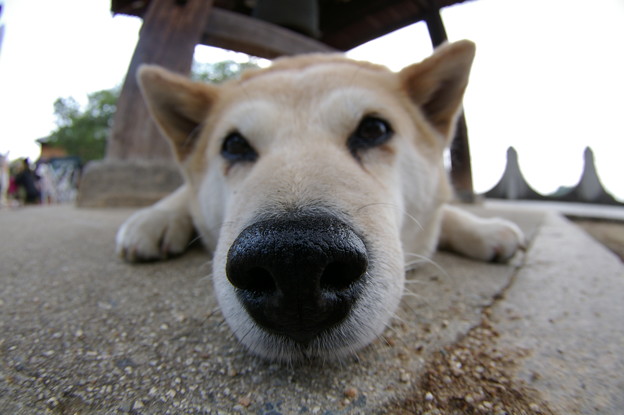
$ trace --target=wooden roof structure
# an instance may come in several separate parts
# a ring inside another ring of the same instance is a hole
[[[345,51],[399,29],[420,21],[427,21],[432,13],[437,13],[442,8],[461,3],[467,0],[318,0],[318,36],[307,36],[312,40],[317,41],[335,50]],[[271,27],[258,19],[253,19],[254,11],[253,6],[258,0],[214,0],[212,16],[207,25],[201,43],[247,53],[257,56],[272,58],[278,54],[264,52],[243,42],[232,39],[234,32],[240,39],[249,36],[248,25],[260,25],[260,30],[254,30],[254,34],[260,35],[259,41],[265,41],[266,33],[275,31]],[[111,9],[113,13],[144,17],[146,11],[153,0],[111,0]],[[187,0],[174,0],[182,5]],[[297,2],[292,0],[293,8]],[[226,30],[231,27],[236,30]]]

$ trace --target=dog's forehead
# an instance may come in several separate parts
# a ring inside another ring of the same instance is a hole
[[[267,68],[256,70],[251,70],[242,74],[241,81],[245,82],[266,75],[281,73],[289,73],[293,74],[312,73],[316,71],[334,70],[341,71],[374,72],[380,74],[390,74],[392,73],[387,67],[369,62],[352,60],[340,54],[309,54],[277,59],[272,65]]]
[[[205,124],[206,137],[213,137],[210,154],[217,154],[221,139],[235,130],[252,140],[258,151],[263,145],[278,146],[282,137],[294,143],[293,137],[324,137],[332,140],[347,137],[365,116],[371,115],[385,119],[398,130],[409,130],[411,105],[397,74],[382,66],[331,56],[307,56],[279,60],[274,66],[244,74],[240,80],[227,83],[221,87],[218,100]]]
[[[286,95],[290,97],[296,94],[300,97],[310,95],[319,96],[326,92],[347,87],[367,88],[375,90],[387,90],[396,88],[398,80],[397,75],[382,66],[351,60],[339,56],[307,55],[302,57],[286,58],[266,69],[245,74],[237,85],[241,92],[248,95],[252,93],[265,94],[270,91],[271,95],[278,97]]]
[[[331,118],[343,118],[343,122],[349,122],[365,113],[380,113],[380,108],[391,107],[400,92],[400,83],[397,75],[384,67],[364,62],[355,61],[330,55],[309,56],[281,59],[272,67],[243,74],[241,80],[225,85],[222,91],[218,114],[212,114],[219,120],[243,121],[247,123],[264,118],[264,125],[270,124],[269,119],[286,116],[300,120],[313,118],[329,112],[335,114]],[[233,130],[240,126],[229,126]]]
[[[397,96],[400,89],[397,75],[384,68],[370,66],[347,60],[313,63],[303,66],[291,66],[272,68],[243,78],[241,82],[228,85],[223,92],[218,113],[214,115],[217,136],[236,129],[242,133],[251,132],[256,136],[271,136],[275,129],[279,128],[283,132],[293,128],[307,129],[317,127],[339,135],[353,128],[367,113],[383,116],[386,112],[391,119],[394,112],[401,112],[397,107]]]

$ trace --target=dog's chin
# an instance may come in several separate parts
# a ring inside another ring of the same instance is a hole
[[[230,324],[236,336],[242,345],[252,354],[267,360],[290,364],[320,361],[321,362],[341,361],[353,355],[376,339],[385,328],[386,322],[379,322],[376,327],[371,326],[371,322],[367,322],[365,326],[348,320],[325,331],[306,344],[301,344],[286,336],[269,332],[249,318],[243,323],[235,327]]]
[[[403,284],[403,277],[380,290],[382,284],[378,281],[370,284],[344,320],[320,333],[313,339],[304,345],[284,335],[273,333],[263,328],[252,319],[238,299],[235,291],[224,278],[215,280],[215,288],[220,307],[225,319],[238,341],[252,354],[267,360],[289,364],[317,361],[323,362],[342,361],[368,345],[381,335],[394,314],[400,300]]]
[[[256,326],[258,333],[254,342],[246,343],[241,341],[249,352],[264,359],[289,364],[311,362],[325,362],[340,361],[350,357],[373,341],[379,335],[372,335],[364,339],[342,334],[343,328],[339,327],[322,334],[307,345],[300,344],[285,336],[271,334]]]

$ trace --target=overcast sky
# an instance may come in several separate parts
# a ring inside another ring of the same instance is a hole
[[[624,37],[624,0],[476,0],[445,9],[443,16],[450,40],[471,39],[477,43],[477,57],[465,101],[476,191],[486,191],[498,181],[504,167],[506,147],[513,145],[519,152],[525,178],[540,192],[552,192],[560,185],[575,185],[581,173],[584,147],[590,145],[595,150],[599,174],[606,188],[624,201]],[[39,150],[35,140],[48,135],[54,127],[53,103],[59,97],[73,96],[84,103],[87,93],[113,87],[122,82],[137,40],[141,20],[123,16],[111,17],[109,0],[4,0],[2,22],[5,26],[4,40],[0,50],[0,154],[10,150],[12,158],[28,156],[36,160]],[[353,50],[350,56],[382,63],[395,70],[426,57],[431,49],[425,25],[421,23]],[[232,55],[201,46],[195,56],[200,61],[220,61]]]

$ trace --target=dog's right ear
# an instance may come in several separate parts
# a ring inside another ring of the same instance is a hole
[[[436,50],[432,56],[419,63],[407,67],[399,73],[404,87],[412,101],[421,108],[428,121],[448,140],[452,137],[452,133],[461,105],[463,95],[467,85],[471,67],[475,53],[475,44],[466,40],[443,45]]]
[[[217,87],[200,83],[193,82],[187,78],[154,65],[142,65],[138,71],[138,81],[149,111],[162,131],[170,141],[179,161],[184,161],[193,149],[200,124],[204,121],[212,105],[215,101],[217,93]]]

